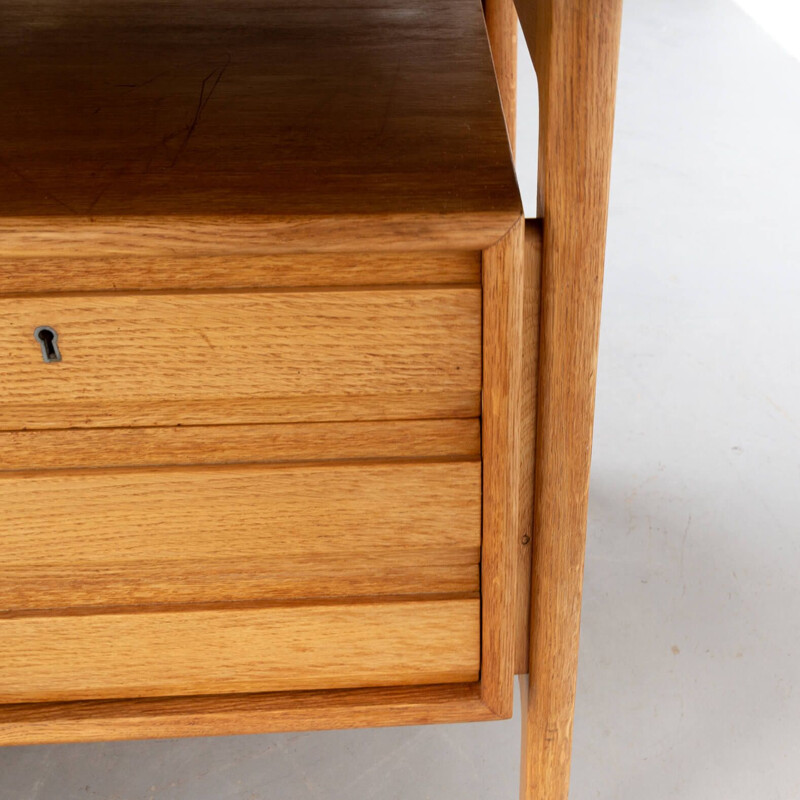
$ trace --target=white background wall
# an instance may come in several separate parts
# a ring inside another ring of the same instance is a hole
[[[772,39],[779,43],[796,58],[800,59],[800,4],[795,0],[734,0],[742,9],[762,26]]]
[[[800,63],[730,0],[626,0],[623,34],[608,249],[573,774],[573,800],[798,800],[800,796],[800,240]],[[0,750],[1,800],[420,800],[504,800],[517,797],[518,720],[481,725],[29,748]],[[533,199],[535,182],[535,89],[529,67],[522,78],[519,175],[527,200]]]

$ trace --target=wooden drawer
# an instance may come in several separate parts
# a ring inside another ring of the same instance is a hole
[[[339,602],[205,610],[154,610],[126,613],[0,618],[0,639],[4,651],[0,664],[0,703],[291,690],[463,682],[477,679],[480,657],[480,600],[473,598],[364,602]]]
[[[367,461],[96,469],[52,469],[36,472],[0,472],[0,643],[0,703],[444,683],[477,680],[480,660],[479,565],[481,532],[481,471],[478,459]]]
[[[107,426],[250,423],[352,419],[404,419],[478,416],[481,381],[481,295],[479,287],[446,287],[208,293],[117,294],[26,297],[0,300],[0,430]],[[46,364],[33,332],[42,325],[57,331],[61,362]]]
[[[15,611],[48,608],[255,599],[476,591],[481,535],[481,462],[475,461],[261,465],[0,473],[0,610]]]

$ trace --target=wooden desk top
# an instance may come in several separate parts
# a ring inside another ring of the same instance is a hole
[[[27,0],[6,0],[0,9],[0,217],[1,255],[57,254],[77,245],[85,252],[172,252],[202,245],[205,251],[293,250],[309,245],[330,248],[459,246],[479,249],[497,240],[522,212],[478,0],[346,0],[332,4],[323,0],[204,1],[41,0],[33,9]]]

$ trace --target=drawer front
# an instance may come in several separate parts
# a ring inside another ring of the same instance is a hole
[[[0,637],[0,703],[209,694],[465,682],[477,680],[480,661],[479,566],[481,533],[480,461],[448,459],[86,469],[49,469],[38,472],[0,472]]]
[[[479,460],[470,461],[217,466],[95,470],[56,470],[37,473],[0,472],[0,611],[15,612],[46,608],[242,600],[477,591],[481,535],[481,473]]]
[[[478,416],[480,410],[481,366],[481,296],[479,287],[422,288],[162,294],[126,294],[26,297],[0,300],[0,430],[79,427],[433,418]],[[44,325],[56,331],[60,361],[46,364],[33,332]]]
[[[271,691],[463,682],[477,680],[480,654],[480,601],[476,598],[353,602],[263,607],[6,618],[0,617],[0,640],[4,650],[0,663],[0,703]]]

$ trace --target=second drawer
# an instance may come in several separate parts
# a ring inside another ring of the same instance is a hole
[[[481,533],[481,470],[479,460],[430,462],[413,461],[92,470],[56,470],[37,473],[0,472],[0,610],[14,613],[33,609],[367,595],[460,593],[477,591]]]

